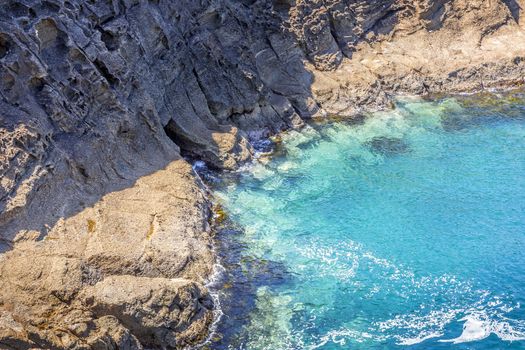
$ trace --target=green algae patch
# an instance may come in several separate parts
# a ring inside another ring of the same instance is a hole
[[[277,134],[278,135],[274,135],[270,137],[270,140],[275,144],[281,144],[283,141],[281,135]]]
[[[215,204],[212,209],[213,213],[213,217],[212,219],[214,224],[218,224],[219,225],[224,222],[227,218],[227,214],[225,210],[221,204]]]
[[[362,124],[367,115],[361,113],[357,113],[350,115],[345,115],[330,113],[325,116],[319,117],[313,117],[312,120],[315,124],[323,125],[327,124],[340,123],[344,123],[352,125],[355,124]],[[393,109],[396,107],[392,104],[387,107]]]
[[[87,227],[88,233],[93,233],[96,229],[96,222],[94,220],[90,219],[88,219],[87,222]]]
[[[150,240],[153,235],[154,231],[154,227],[153,220],[150,224],[148,231],[146,235],[146,239],[149,240]]]
[[[218,224],[222,223],[227,217],[227,215],[223,208],[221,206],[217,206],[215,210],[215,219]]]
[[[474,108],[497,110],[501,108],[506,108],[517,104],[522,106],[525,102],[525,90],[521,89],[511,91],[500,94],[489,92],[482,92],[472,95],[458,97],[457,99],[461,106],[465,108],[469,108],[476,107]]]

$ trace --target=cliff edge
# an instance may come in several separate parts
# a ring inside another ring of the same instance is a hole
[[[11,349],[49,348],[100,349],[185,348],[204,342],[213,317],[214,303],[206,287],[215,263],[207,193],[186,158],[203,159],[210,167],[232,170],[252,158],[252,142],[287,129],[301,127],[307,119],[334,115],[350,117],[368,110],[388,108],[394,95],[461,92],[522,85],[525,75],[525,0],[220,0],[180,1],[113,0],[97,1],[63,0],[4,0],[0,6],[0,292],[0,347]]]

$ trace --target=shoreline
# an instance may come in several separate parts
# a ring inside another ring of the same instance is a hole
[[[234,174],[240,174],[259,164],[266,164],[274,156],[280,154],[277,148],[279,144],[270,140],[275,137],[279,138],[291,130],[284,130],[280,133],[271,136],[261,141],[269,141],[274,145],[271,152],[260,152],[249,161],[234,171],[215,171],[207,169],[205,164],[200,163],[198,168],[206,173],[201,176],[194,166],[195,174],[206,187],[210,207],[221,213],[211,211],[214,218],[211,230],[215,232],[213,236],[215,246],[214,253],[218,268],[217,275],[212,277],[210,284],[215,286],[210,289],[219,308],[216,310],[218,315],[212,325],[206,341],[194,347],[194,349],[207,345],[212,345],[218,341],[213,340],[221,326],[221,320],[225,315],[222,308],[220,296],[225,283],[233,283],[235,278],[235,271],[230,271],[222,264],[227,255],[232,243],[225,242],[224,231],[231,232],[230,234],[242,234],[243,228],[238,226],[231,218],[218,199],[214,198],[214,181],[236,182]],[[455,97],[464,97],[477,99],[476,95],[484,95],[480,98],[492,104],[507,95],[521,94],[525,92],[524,87],[509,86],[494,89],[470,92],[456,92],[448,94],[443,93],[438,96],[432,96],[402,95],[393,97],[393,102],[398,98],[408,97],[419,100],[432,102]],[[327,118],[308,121],[307,124],[322,125],[326,123],[352,123],[355,117]],[[395,107],[391,108],[364,112],[365,118],[374,118],[373,114],[382,112],[395,111]],[[222,180],[210,179],[210,177],[222,178]],[[233,175],[228,181],[225,177],[229,178],[228,174]],[[267,161],[260,161],[264,157]],[[299,132],[302,129],[293,129]],[[208,177],[207,181],[202,176]]]
[[[217,257],[222,270],[221,274],[223,277],[222,283],[230,283],[234,282],[236,271],[231,271],[226,267],[221,264],[221,259],[220,255],[230,257],[228,252],[232,244],[228,238],[222,237],[225,233],[220,231],[226,231],[226,235],[242,235],[244,228],[239,226],[230,216],[227,211],[220,202],[211,194],[208,201],[212,207],[219,207],[221,212],[221,221],[212,226],[212,230],[215,230],[214,239],[217,245]],[[480,97],[491,105],[495,103],[500,103],[500,97],[510,97],[507,95],[521,94],[525,93],[525,87],[504,87],[502,88],[472,92],[457,92],[449,94],[442,94],[436,98],[425,96],[418,96],[414,95],[410,97],[424,101],[439,101],[445,99],[459,97],[473,98],[477,100],[476,95],[484,95]],[[251,161],[246,163],[236,170],[232,171],[227,171],[227,174],[239,174],[245,172],[249,172],[251,167],[261,164],[266,164],[266,162],[261,162],[259,157],[254,157]],[[220,328],[220,321],[226,314],[220,308],[220,317],[214,325],[213,333],[210,334],[206,343],[200,344],[213,346],[218,341],[210,339],[216,335]],[[349,122],[352,124],[352,117],[347,117],[342,119],[332,120],[328,119],[320,120],[311,120],[311,124],[322,125],[325,123],[344,123]],[[222,177],[224,181],[228,183],[237,181],[234,178],[225,180],[224,171],[212,172],[212,176]],[[365,112],[366,118],[373,118],[375,117],[371,114],[392,111],[396,108],[390,108],[385,110]],[[272,152],[262,152],[260,156],[271,159],[274,155],[279,155],[277,150],[274,147]],[[278,134],[270,136],[268,140],[286,133],[291,130],[285,130]],[[219,298],[222,290],[220,286],[216,291]],[[213,192],[213,185],[207,189],[211,193]],[[226,339],[232,336],[232,334],[227,334]],[[226,300],[226,303],[231,303],[231,300]],[[234,296],[230,296],[226,299],[234,298]],[[278,146],[278,142],[273,145]],[[224,276],[229,274],[229,278]],[[301,132],[301,129],[295,131]],[[254,297],[253,294],[248,297]],[[218,336],[224,336],[219,333]],[[221,187],[226,185],[222,184]]]
[[[210,325],[217,326],[220,313],[214,313],[209,287],[214,285],[214,270],[220,254],[211,224],[213,203],[185,156],[200,160],[218,171],[233,171],[253,160],[258,146],[269,136],[296,129],[318,118],[349,118],[391,106],[393,95],[467,91],[525,81],[525,18],[518,13],[525,0],[517,0],[518,9],[501,0],[479,3],[468,0],[450,0],[442,2],[391,0],[377,3],[361,0],[349,3],[334,1],[280,2],[261,0],[249,6],[239,1],[199,2],[185,1],[111,3],[74,1],[50,4],[36,0],[22,4],[14,0],[6,0],[5,11],[0,14],[0,147],[0,290],[0,345],[12,348],[87,348],[92,347],[177,348],[192,347],[213,336],[206,331]]]

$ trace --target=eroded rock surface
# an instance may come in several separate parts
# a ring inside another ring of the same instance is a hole
[[[212,318],[213,302],[208,292],[203,286],[214,264],[207,220],[209,215],[207,203],[193,176],[191,167],[183,160],[176,160],[157,172],[140,178],[130,188],[106,194],[95,204],[70,217],[59,219],[52,227],[47,226],[40,232],[21,232],[14,249],[4,252],[0,261],[0,313],[0,344],[14,348],[119,348],[166,347],[181,347],[203,341]],[[61,200],[58,193],[52,200]]]
[[[216,168],[234,169],[254,155],[251,142],[289,128],[301,128],[305,119],[330,115],[352,116],[362,111],[388,107],[395,93],[425,94],[474,90],[523,84],[525,68],[524,0],[280,0],[118,1],[4,0],[0,5],[0,307],[0,347],[19,349],[36,348],[180,348],[201,343],[212,320],[213,302],[204,286],[211,273],[214,260],[206,194],[183,155],[199,158]]]
[[[366,39],[353,44],[351,56],[343,59],[335,71],[314,71],[315,80],[311,87],[312,92],[322,110],[328,114],[352,116],[361,110],[381,108],[389,104],[393,95],[406,93],[420,95],[442,93],[469,92],[487,89],[524,85],[525,69],[524,55],[525,51],[525,17],[518,15],[517,7],[525,8],[525,1],[473,1],[452,0],[448,1],[401,1],[390,9],[378,23],[391,24],[392,29],[384,31],[374,29],[362,32]]]

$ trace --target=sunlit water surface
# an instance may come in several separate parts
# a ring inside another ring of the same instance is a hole
[[[521,94],[500,98],[459,97],[430,102],[411,100],[399,101],[394,111],[376,114],[357,124],[335,123],[309,126],[300,132],[290,132],[284,138],[278,154],[265,164],[257,163],[243,170],[234,181],[223,180],[217,185],[215,195],[239,230],[225,230],[222,235],[237,275],[226,289],[235,288],[226,299],[223,320],[232,334],[224,335],[222,347],[237,349],[525,349],[525,102]]]

